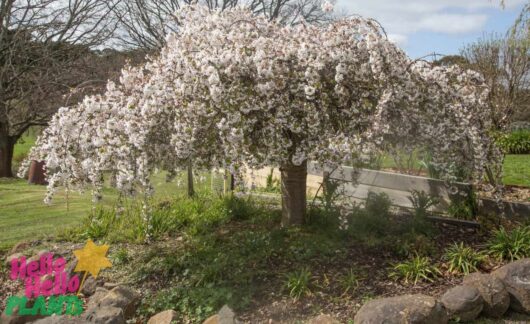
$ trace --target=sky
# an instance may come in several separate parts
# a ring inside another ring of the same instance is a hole
[[[394,41],[413,58],[418,58],[434,52],[445,55],[458,54],[460,49],[465,45],[492,33],[499,33],[504,34],[513,24],[527,0],[506,0],[504,10],[500,4],[500,0],[336,0],[335,11],[344,12],[348,14],[358,14],[378,20],[386,31],[390,39]]]

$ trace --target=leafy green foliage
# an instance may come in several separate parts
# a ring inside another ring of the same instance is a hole
[[[119,249],[114,253],[113,253],[111,257],[114,265],[122,265],[127,263],[132,260],[131,259],[131,258],[127,249],[123,247]]]
[[[413,206],[414,212],[413,216],[413,220],[411,224],[412,230],[417,233],[427,234],[431,233],[433,229],[431,224],[427,218],[428,217],[429,209],[434,206],[439,202],[437,198],[430,195],[423,191],[413,190],[409,199]]]
[[[297,300],[302,296],[311,294],[310,288],[311,278],[311,273],[308,268],[305,268],[286,274],[286,279],[285,288],[288,290],[289,296]]]
[[[497,143],[506,154],[530,154],[530,130],[526,129],[522,129],[516,130],[508,134],[502,135],[497,138]]]
[[[426,153],[421,161],[419,161],[420,166],[426,170],[429,178],[437,179],[441,179],[442,177],[442,172],[436,166],[432,161],[432,154],[428,152],[426,152]]]
[[[232,289],[224,287],[215,287],[215,289],[206,287],[202,287],[190,289],[186,287],[179,286],[163,290],[157,295],[149,297],[147,301],[141,306],[140,313],[148,316],[161,310],[172,309],[185,316],[190,323],[201,323],[206,318],[214,313],[225,304],[229,304],[235,300]]]
[[[412,283],[416,284],[421,281],[425,281],[432,282],[434,278],[438,277],[441,273],[439,269],[434,265],[431,264],[431,260],[427,257],[416,256],[410,260],[400,263],[394,265],[392,270],[389,276],[396,279],[402,279],[406,283]]]
[[[363,208],[355,205],[349,217],[348,226],[349,230],[352,235],[361,240],[365,240],[373,238],[379,238],[388,234],[389,230],[391,199],[384,193],[379,193],[369,192]]]
[[[328,178],[324,178],[323,189],[321,195],[317,196],[318,205],[314,205],[309,211],[307,221],[308,225],[316,229],[325,229],[335,231],[339,229],[340,225],[340,210],[337,204],[337,199],[339,199],[342,194],[339,181],[333,180]]]
[[[455,243],[448,248],[445,253],[443,258],[448,262],[448,268],[449,272],[453,273],[468,274],[477,271],[480,264],[485,260],[486,256],[482,253],[477,251],[470,247],[466,246],[461,242],[459,244]]]
[[[475,193],[472,191],[463,196],[458,194],[451,197],[451,202],[448,208],[448,212],[449,216],[459,219],[469,220],[473,220],[477,212],[477,198]]]
[[[425,217],[428,213],[429,208],[433,207],[439,202],[437,198],[430,195],[423,191],[412,190],[409,199],[413,206],[415,215],[421,217]]]
[[[78,238],[83,239],[90,238],[94,240],[104,239],[110,242],[144,242],[147,238],[155,240],[184,231],[191,235],[203,233],[213,230],[219,226],[233,220],[241,220],[251,218],[259,214],[267,215],[271,213],[264,212],[265,206],[259,202],[255,202],[250,198],[239,198],[231,195],[219,197],[200,191],[191,199],[184,196],[177,196],[171,200],[164,199],[148,201],[145,208],[143,203],[136,201],[124,203],[120,206],[112,208],[99,207],[85,218],[81,227],[76,230]],[[144,217],[144,208],[149,211],[149,217]]]
[[[530,256],[530,226],[521,226],[509,231],[502,227],[495,232],[488,244],[488,252],[495,257],[503,260],[507,260],[511,261],[521,259]]]

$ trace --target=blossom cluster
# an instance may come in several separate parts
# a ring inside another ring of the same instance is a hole
[[[175,15],[181,25],[177,34],[170,34],[161,53],[142,66],[124,68],[119,83],[109,83],[105,94],[87,97],[75,107],[59,109],[27,160],[45,160],[49,185],[49,199],[59,184],[72,188],[92,185],[96,193],[102,188],[104,175],[110,172],[118,189],[131,193],[140,188],[152,191],[149,176],[156,169],[164,169],[173,173],[191,162],[195,168],[224,168],[236,173],[244,167],[259,168],[266,166],[299,165],[306,161],[314,161],[324,165],[347,163],[381,149],[427,145],[432,152],[436,164],[449,175],[455,164],[470,167],[475,179],[480,179],[483,166],[488,162],[491,144],[487,135],[488,121],[487,88],[479,74],[454,67],[434,67],[427,62],[411,60],[388,38],[374,20],[357,17],[340,20],[325,26],[308,25],[284,26],[252,14],[248,9],[240,8],[212,12],[200,5],[183,6]],[[21,177],[27,170],[27,161],[20,170]]]

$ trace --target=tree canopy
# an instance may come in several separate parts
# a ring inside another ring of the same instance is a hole
[[[177,33],[170,34],[160,54],[139,67],[124,69],[119,83],[108,82],[106,94],[87,97],[73,109],[59,109],[28,159],[45,160],[50,183],[50,195],[60,183],[71,187],[92,185],[101,190],[104,172],[116,173],[118,189],[131,192],[140,187],[150,190],[149,174],[159,167],[174,172],[190,163],[199,168],[226,168],[237,174],[244,167],[280,166],[285,169],[303,166],[309,160],[325,165],[340,164],[353,159],[365,159],[370,152],[389,146],[427,145],[432,150],[435,164],[450,178],[456,165],[471,170],[470,178],[481,179],[484,164],[490,159],[491,142],[487,134],[488,122],[487,88],[479,74],[456,66],[435,66],[423,61],[412,61],[393,43],[389,41],[377,22],[360,17],[347,18],[324,26],[305,24],[285,26],[256,15],[244,7],[212,12],[202,5],[183,6],[175,15],[182,24]]]

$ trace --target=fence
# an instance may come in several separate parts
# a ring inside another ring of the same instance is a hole
[[[446,212],[453,198],[461,194],[467,194],[471,192],[472,186],[466,183],[448,183],[444,181],[424,177],[393,173],[389,172],[355,168],[343,166],[333,170],[329,168],[320,168],[311,162],[308,166],[308,178],[307,185],[309,194],[315,194],[323,180],[324,172],[329,172],[329,179],[342,182],[340,187],[344,194],[352,199],[359,200],[365,200],[369,192],[386,193],[392,201],[393,205],[408,208],[413,207],[409,198],[413,190],[423,191],[439,199],[439,204],[432,209],[438,212]],[[530,217],[530,203],[512,203],[504,202],[504,211],[508,217]],[[269,169],[254,170],[247,174],[247,183],[256,186],[265,186],[267,176],[271,173]],[[479,212],[486,213],[492,212],[499,213],[498,204],[486,199],[480,199],[478,204]],[[276,168],[272,175],[279,179],[281,175]]]

